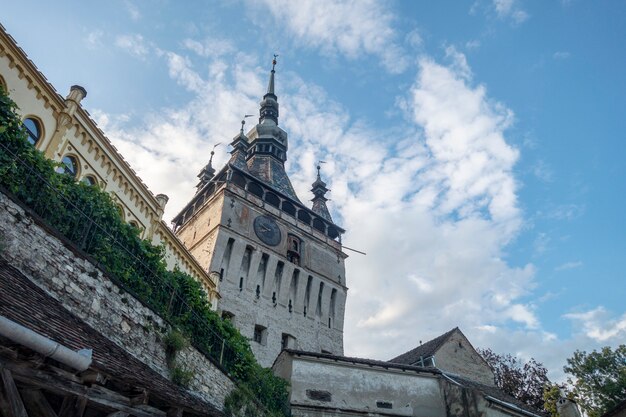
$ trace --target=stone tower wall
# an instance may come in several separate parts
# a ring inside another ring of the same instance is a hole
[[[344,259],[339,244],[311,227],[282,212],[236,186],[231,184],[222,186],[197,214],[177,232],[179,236],[202,265],[221,276],[219,285],[221,298],[217,308],[230,317],[243,335],[249,338],[256,357],[263,366],[270,366],[282,349],[283,335],[289,335],[287,346],[296,349],[343,354],[343,327],[346,296]],[[276,220],[281,231],[281,243],[270,248],[258,239],[253,228],[253,220],[260,215],[270,215]],[[286,260],[288,234],[296,236],[303,241],[300,263],[296,264]],[[254,339],[255,326],[261,326],[264,330],[260,343]],[[291,283],[297,275],[297,286]],[[334,298],[334,316],[331,306]]]

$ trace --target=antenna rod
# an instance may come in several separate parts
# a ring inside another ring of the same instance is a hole
[[[350,248],[346,246],[342,246],[343,249],[345,249],[364,255],[366,255],[366,253],[352,248]]]

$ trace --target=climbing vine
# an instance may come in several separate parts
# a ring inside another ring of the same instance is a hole
[[[123,221],[111,196],[97,187],[76,182],[71,176],[55,172],[57,165],[28,143],[22,123],[16,112],[16,106],[0,86],[0,185],[36,213],[48,224],[90,256],[122,286],[157,312],[187,336],[193,345],[219,365],[238,382],[238,389],[250,396],[273,416],[289,416],[287,382],[273,375],[269,369],[262,368],[255,360],[248,341],[230,322],[222,319],[211,307],[204,289],[193,277],[179,270],[167,271],[164,256],[164,248],[139,237],[139,230]],[[181,367],[175,377],[179,384],[188,384],[192,377]]]

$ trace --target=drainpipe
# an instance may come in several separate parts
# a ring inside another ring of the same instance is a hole
[[[540,417],[540,415],[535,413],[530,412],[519,407],[515,405],[498,399],[488,395],[484,398],[493,403],[497,406],[499,406],[503,408],[507,408],[512,409],[520,413],[530,417]]]
[[[70,349],[29,329],[0,315],[0,335],[29,348],[45,356],[53,359],[78,371],[84,371],[88,369],[92,362],[92,349],[82,349],[77,352]]]

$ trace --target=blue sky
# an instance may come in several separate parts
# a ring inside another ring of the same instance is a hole
[[[589,350],[626,341],[625,275],[626,225],[622,215],[625,197],[626,65],[626,1],[544,1],[496,0],[423,2],[381,1],[175,1],[46,2],[1,0],[1,22],[63,96],[76,83],[89,91],[83,104],[153,191],[170,195],[166,218],[171,218],[193,193],[196,177],[214,143],[227,144],[237,134],[242,114],[257,113],[273,54],[278,52],[277,91],[281,108],[280,122],[289,134],[288,170],[302,200],[308,200],[316,160],[325,160],[323,174],[331,190],[333,218],[348,230],[344,244],[367,252],[367,256],[352,254],[347,262],[348,299],[345,329],[346,355],[388,359],[458,325],[475,345],[544,361],[554,378],[562,378],[560,368],[575,349]],[[218,165],[226,162],[228,147],[220,146],[216,155]]]

